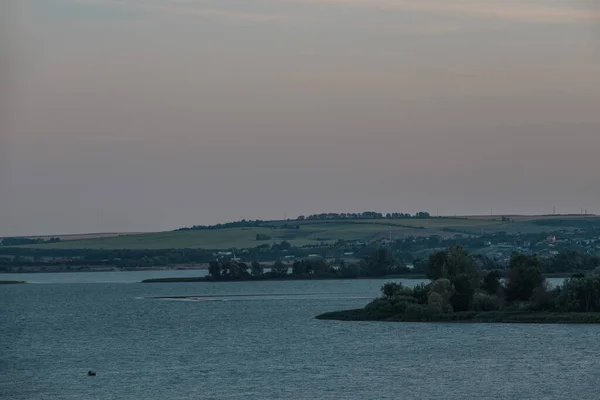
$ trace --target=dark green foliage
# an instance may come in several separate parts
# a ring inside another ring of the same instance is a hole
[[[536,310],[542,310],[551,311],[555,310],[556,306],[556,298],[561,289],[553,290],[549,289],[547,284],[545,283],[533,289],[531,300],[531,309]]]
[[[565,252],[548,259],[544,262],[542,267],[544,272],[551,273],[578,271],[590,271],[600,267],[600,257],[593,256],[589,254],[572,251]]]
[[[311,275],[318,276],[332,276],[336,274],[336,273],[328,263],[323,259],[317,259],[313,260],[305,260],[294,262],[292,266],[292,274],[299,276],[307,276]]]
[[[208,270],[209,274],[213,279],[218,280],[221,278],[221,266],[220,262],[216,261],[211,261],[209,264],[209,268]]]
[[[451,280],[457,276],[463,274],[469,275],[472,279],[477,280],[478,275],[475,261],[468,252],[467,250],[459,246],[451,246],[449,249],[432,253],[429,258],[427,275],[429,279],[434,280],[442,278],[449,279]]]
[[[396,315],[404,313],[410,305],[414,304],[414,299],[407,297],[401,296],[389,299],[378,298],[369,303],[364,309],[366,315],[370,318],[379,319],[386,318],[390,318]]]
[[[244,280],[249,278],[248,268],[247,264],[230,261],[227,261],[221,264],[221,277],[226,280]]]
[[[496,261],[489,257],[481,255],[476,255],[478,256],[472,256],[475,261],[478,269],[481,270],[496,270],[500,269],[500,265]]]
[[[467,274],[460,274],[452,279],[452,283],[454,287],[454,292],[450,300],[450,302],[455,312],[466,311],[470,309],[471,303],[475,292],[475,288],[472,281],[472,277]]]
[[[430,292],[431,288],[431,284],[423,284],[425,283],[414,286],[411,290],[411,294],[410,295],[416,300],[418,304],[426,304],[427,302],[428,293]]]
[[[575,312],[600,312],[600,271],[596,270],[588,276],[580,277],[568,278],[562,286],[560,291],[557,296],[556,301],[556,306],[560,311]]]
[[[511,257],[509,265],[508,278],[505,293],[506,301],[528,301],[531,297],[535,288],[543,284],[545,280],[541,272],[541,265],[539,259],[534,255],[526,255],[515,253]]]
[[[364,271],[364,275],[374,277],[389,275],[396,273],[398,267],[405,267],[405,264],[401,261],[396,260],[389,249],[381,247],[375,250],[366,260],[366,270]]]
[[[491,295],[487,293],[479,292],[474,294],[471,306],[472,310],[477,311],[497,311],[502,309],[503,303],[501,298],[496,295]]]
[[[264,234],[257,233],[256,236],[256,240],[259,241],[264,241],[271,240],[271,236]]]
[[[357,278],[360,276],[360,272],[361,272],[359,264],[353,263],[354,264],[349,264],[345,263],[342,259],[342,262],[339,267],[338,272],[339,276],[343,278]]]
[[[39,238],[14,237],[13,237],[7,237],[3,238],[0,245],[3,246],[11,246],[32,245],[46,243],[54,243],[59,242],[62,240],[57,237],[48,239],[46,240]]]
[[[501,281],[503,275],[502,271],[498,270],[492,270],[487,273],[484,277],[481,286],[481,290],[491,295],[497,295],[501,294],[502,290],[502,286]]]
[[[298,221],[311,220],[321,221],[326,220],[349,220],[372,219],[407,219],[414,218],[421,219],[432,218],[428,212],[419,212],[412,216],[407,213],[385,213],[387,214],[371,211],[367,211],[360,213],[327,213],[315,214],[307,216],[301,216],[297,218]]]
[[[280,277],[284,276],[288,274],[288,266],[284,264],[284,263],[280,261],[277,261],[272,265],[271,270],[271,274],[274,276]]]
[[[501,273],[492,270],[485,275],[481,289],[477,291],[477,283],[467,260],[470,256],[464,250],[455,248],[448,251],[435,253],[430,260],[430,270],[434,275],[451,276],[452,280],[442,277],[427,285],[421,285],[411,288],[393,282],[387,283],[381,287],[382,296],[368,304],[364,309],[328,314],[318,317],[325,319],[395,321],[480,322],[529,323],[600,323],[600,268],[587,276],[575,276],[567,279],[563,287],[550,290],[540,271],[540,262],[536,256],[528,256],[516,253],[512,255],[509,267],[509,277],[506,290],[506,301],[500,296],[504,290],[500,281]]]
[[[403,286],[401,283],[389,282],[382,286],[381,290],[383,298],[389,299],[392,298],[401,292],[403,288]]]
[[[259,262],[255,261],[253,261],[251,265],[251,275],[254,277],[259,277],[263,275],[263,268]]]

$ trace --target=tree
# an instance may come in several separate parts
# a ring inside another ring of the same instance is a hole
[[[450,301],[454,293],[454,288],[452,284],[448,279],[440,278],[432,283],[427,300],[429,311],[434,313],[445,312],[452,312],[453,310]]]
[[[507,301],[528,301],[531,297],[535,288],[543,284],[545,280],[541,272],[541,264],[537,256],[533,255],[525,255],[518,253],[513,253],[510,260],[509,265],[508,278],[505,292]]]
[[[310,270],[309,267],[308,262],[304,260],[300,261],[297,261],[293,263],[292,268],[292,274],[295,275],[303,275],[308,274]]]
[[[471,276],[467,274],[461,274],[453,278],[452,283],[454,287],[454,292],[452,296],[450,301],[455,312],[456,311],[465,311],[469,310],[472,302],[475,289]]]
[[[468,275],[473,281],[475,287],[479,279],[476,267],[476,263],[467,250],[460,246],[451,246],[449,249],[432,253],[429,258],[427,269],[427,275],[429,279],[434,280],[443,278],[451,280],[459,275],[464,274]]]
[[[382,286],[381,290],[383,298],[387,299],[391,299],[392,298],[402,291],[403,287],[402,283],[388,282]]]
[[[221,265],[219,261],[210,261],[208,270],[209,274],[213,279],[217,280],[221,279]]]
[[[360,270],[360,265],[355,263],[351,264],[347,264],[342,259],[342,263],[340,265],[338,272],[339,276],[343,278],[356,278],[360,276],[361,268]]]
[[[248,278],[247,265],[243,263],[239,263],[231,261],[228,261],[221,266],[221,273],[223,277],[233,280],[238,280]]]
[[[284,262],[277,260],[273,265],[271,269],[271,272],[276,276],[284,276],[288,274],[288,266],[283,263]]]
[[[378,276],[383,276],[395,273],[397,268],[402,267],[406,268],[406,265],[401,261],[396,260],[389,249],[384,247],[380,247],[372,252],[366,261],[366,266],[365,275],[377,277]]]
[[[596,269],[589,276],[576,276],[566,279],[556,299],[556,305],[559,310],[567,312],[600,312],[600,270]]]
[[[323,259],[317,259],[319,260],[315,260],[309,261],[310,267],[310,269],[315,276],[320,276],[327,275],[329,271],[329,264]]]
[[[259,277],[263,275],[263,268],[259,262],[255,261],[253,261],[251,265],[251,275],[255,277]]]
[[[484,276],[481,288],[483,291],[491,295],[498,295],[502,290],[502,285],[500,281],[502,277],[502,271],[497,270],[490,271]]]

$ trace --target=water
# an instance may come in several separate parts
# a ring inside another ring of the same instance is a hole
[[[599,325],[546,325],[355,323],[314,320],[314,316],[322,312],[362,306],[378,293],[381,280],[152,284],[127,283],[130,277],[123,277],[121,283],[58,283],[1,286],[0,363],[0,398],[18,399],[446,399],[598,399],[597,371],[600,365]],[[222,301],[192,301],[156,299],[161,296],[204,296]],[[98,373],[96,377],[85,376],[90,368]],[[149,276],[145,273],[136,273],[140,280]]]
[[[0,274],[0,280],[24,281],[28,283],[42,284],[49,283],[137,283],[143,280],[150,279],[176,277],[196,277],[207,276],[208,270],[155,270],[153,271],[131,271],[97,272],[66,272],[44,273],[6,273]]]

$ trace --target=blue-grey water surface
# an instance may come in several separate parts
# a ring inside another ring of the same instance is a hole
[[[82,273],[44,278],[41,274],[26,275],[25,280],[48,284],[0,285],[2,309],[0,316],[0,398],[15,399],[599,399],[600,395],[598,375],[600,368],[599,325],[574,325],[359,323],[314,320],[315,315],[327,311],[361,307],[377,294],[382,280],[153,284],[125,283],[150,277],[147,273],[123,273],[122,278]],[[164,300],[151,298],[162,296],[200,296],[217,301]],[[96,377],[85,376],[89,369],[98,372]]]

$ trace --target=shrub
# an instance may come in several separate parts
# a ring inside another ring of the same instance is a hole
[[[431,289],[432,284],[421,284],[417,285],[411,289],[411,296],[416,299],[417,303],[422,304],[426,304],[428,299],[428,295]]]
[[[533,289],[531,300],[531,305],[532,309],[539,310],[555,310],[555,305],[556,297],[559,291],[554,291],[549,289],[547,284],[545,283]]]
[[[472,309],[475,311],[496,311],[501,310],[503,305],[502,299],[495,295],[491,295],[486,293],[480,292],[474,293],[472,304]]]
[[[381,291],[383,298],[390,299],[398,294],[403,290],[403,286],[401,283],[389,282],[382,286]]]
[[[417,321],[425,321],[430,320],[431,314],[428,310],[428,305],[413,304],[409,304],[406,308],[404,314],[404,318],[402,318],[406,320]]]
[[[416,303],[415,298],[403,296],[398,296],[393,298],[378,298],[372,301],[364,308],[365,312],[370,318],[387,319],[400,314],[404,314],[407,308],[411,305]]]

